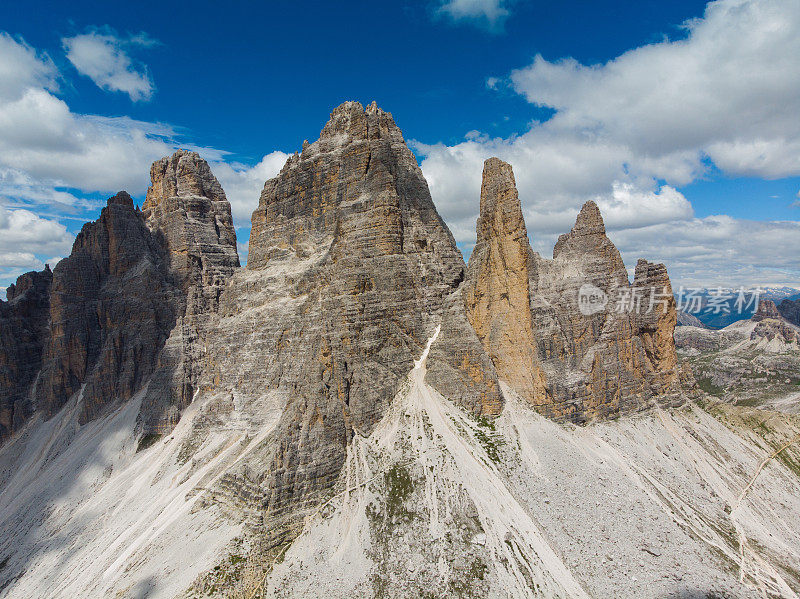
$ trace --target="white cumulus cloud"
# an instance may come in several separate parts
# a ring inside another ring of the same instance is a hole
[[[68,232],[65,226],[55,220],[43,218],[28,210],[22,209],[9,209],[0,205],[0,257],[15,256],[13,264],[6,263],[0,258],[0,266],[19,266],[20,256],[31,256],[35,254],[55,255],[69,253],[75,236]]]
[[[571,58],[549,61],[540,56],[505,79],[487,78],[489,88],[510,86],[533,104],[554,109],[553,116],[510,138],[493,138],[472,131],[457,145],[413,143],[435,202],[462,247],[469,249],[474,242],[483,161],[494,155],[512,164],[534,249],[548,256],[558,233],[569,230],[581,205],[590,198],[599,204],[613,239],[619,242],[627,260],[643,257],[665,260],[676,281],[705,279],[705,284],[733,284],[751,277],[751,284],[786,282],[800,283],[800,272],[791,265],[799,223],[741,221],[725,216],[696,219],[690,202],[677,188],[703,177],[712,165],[728,175],[775,178],[800,175],[800,35],[800,4],[793,0],[719,0],[709,3],[703,17],[684,24],[684,37],[634,48],[605,63],[587,66]]]
[[[127,52],[133,48],[150,46],[156,43],[146,36],[120,37],[109,28],[91,30],[86,33],[61,39],[68,59],[79,73],[89,77],[99,87],[106,90],[127,93],[132,101],[149,100],[154,92],[154,85],[146,66],[134,62]]]
[[[53,90],[58,88],[57,81],[58,75],[56,67],[47,55],[38,53],[21,39],[16,39],[4,32],[0,32],[0,99],[15,101],[27,88],[38,87]]]
[[[210,164],[211,169],[220,182],[231,205],[233,217],[237,226],[249,224],[252,213],[258,205],[260,194],[266,180],[276,176],[289,158],[289,154],[275,150],[261,159],[257,164],[252,167],[238,163],[232,163],[216,161]]]
[[[437,9],[436,14],[447,18],[454,22],[469,22],[485,28],[493,32],[502,31],[506,20],[510,15],[509,4],[508,0],[444,0]]]
[[[779,177],[800,174],[800,35],[800,4],[795,0],[719,0],[708,4],[703,18],[685,23],[686,38],[637,47],[601,65],[583,65],[571,58],[550,62],[538,55],[530,66],[511,72],[512,86],[532,103],[553,108],[557,112],[548,125],[554,129],[590,131],[631,148],[637,153],[657,160],[679,153],[706,154],[721,168],[731,174]]]
[[[643,228],[610,232],[610,238],[618,245],[628,266],[635,265],[636,259],[643,257],[668,264],[674,287],[679,285],[700,287],[779,286],[786,285],[796,287],[800,284],[800,267],[796,258],[800,253],[800,223],[789,221],[757,221],[737,219],[724,215],[717,215],[674,223],[665,223]]]

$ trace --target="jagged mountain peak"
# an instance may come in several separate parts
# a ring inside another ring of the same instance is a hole
[[[649,301],[654,289],[672,294],[665,266],[642,261],[637,266],[637,285],[648,288],[647,297],[636,306],[618,311],[616,302],[625,291],[632,294],[624,265],[616,247],[606,236],[601,214],[595,202],[585,203],[571,232],[558,238],[553,261],[543,260],[531,250],[511,166],[496,158],[485,161],[476,245],[470,258],[465,295],[470,322],[480,338],[500,377],[541,413],[555,419],[585,422],[639,409],[659,394],[665,394],[677,384],[676,359],[672,335],[675,324],[675,300],[644,315],[638,313],[639,306]],[[590,294],[597,303],[581,304]]]
[[[135,207],[134,206],[134,202],[131,196],[125,191],[120,191],[113,196],[109,197],[107,201],[107,206],[115,205],[119,205],[131,208]]]
[[[479,217],[477,229],[477,244],[481,243],[492,236],[494,229],[499,228],[506,232],[525,237],[527,244],[527,232],[522,212],[513,171],[511,165],[495,157],[487,159],[484,163],[481,188]]]
[[[228,202],[224,191],[205,160],[196,152],[179,149],[170,156],[164,157],[153,162],[150,171],[151,183],[148,189],[143,209],[152,209],[154,205],[171,197],[185,197],[198,196],[205,197],[218,202]]]
[[[576,219],[576,223],[572,230],[574,234],[582,233],[586,234],[593,233],[600,233],[605,234],[605,226],[600,209],[594,201],[590,200],[584,203]]]
[[[328,121],[323,128],[319,138],[321,142],[334,140],[341,144],[343,135],[352,140],[359,140],[374,139],[382,137],[391,137],[398,141],[402,141],[402,133],[395,123],[392,114],[380,108],[374,101],[365,108],[362,104],[356,101],[346,101],[332,110]]]
[[[152,163],[150,188],[141,211],[124,191],[111,198],[96,222],[85,225],[70,256],[49,273],[21,278],[0,310],[0,526],[0,590],[24,597],[122,596],[138,591],[164,597],[233,596],[359,596],[662,597],[681,590],[663,572],[676,570],[703,592],[742,596],[740,579],[780,594],[795,580],[788,567],[800,553],[795,538],[774,551],[768,541],[785,530],[800,497],[793,474],[770,465],[746,502],[740,492],[768,449],[750,430],[695,406],[683,406],[673,337],[675,306],[665,265],[638,261],[633,288],[595,202],[586,203],[548,261],[531,250],[512,165],[493,157],[484,162],[476,245],[466,269],[452,235],[436,211],[422,172],[389,112],[347,101],[333,110],[321,133],[265,184],[253,217],[248,268],[240,269],[229,202],[205,159],[183,149]],[[797,434],[797,424],[770,422],[771,442],[781,443]],[[639,290],[638,305],[616,310],[617,294]],[[617,418],[655,405],[664,408],[632,418]],[[769,504],[774,493],[787,500],[776,509]]]

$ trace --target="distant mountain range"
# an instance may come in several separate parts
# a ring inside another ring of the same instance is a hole
[[[695,319],[704,326],[714,329],[720,329],[738,321],[750,319],[756,311],[758,301],[749,301],[752,297],[753,291],[746,290],[746,301],[740,311],[735,303],[740,289],[692,289],[684,291],[683,298],[679,290],[675,295],[679,313],[678,324],[698,326]],[[768,299],[778,305],[784,300],[800,300],[800,289],[783,286],[762,288],[758,299]],[[717,308],[718,302],[713,298],[726,295],[734,296],[727,302],[723,302],[723,307]],[[689,300],[689,292],[692,297],[699,299]]]

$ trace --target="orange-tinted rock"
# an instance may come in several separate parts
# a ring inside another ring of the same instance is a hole
[[[642,341],[648,360],[646,372],[652,374],[652,386],[655,393],[666,392],[674,384],[677,376],[676,369],[678,363],[674,335],[677,319],[676,303],[666,267],[662,264],[655,264],[640,258],[636,266],[633,287],[639,298],[639,308],[636,312],[636,328],[635,333]]]
[[[508,383],[524,398],[534,405],[545,403],[545,384],[535,345],[531,313],[529,279],[530,246],[512,171],[510,165],[494,157],[484,163],[476,244],[470,258],[464,294],[468,318],[496,369],[498,377]]]
[[[551,260],[544,259],[530,249],[510,167],[493,158],[485,164],[477,244],[468,270],[466,302],[471,321],[495,365],[499,376],[543,414],[554,419],[578,422],[600,419],[647,407],[660,395],[674,392],[679,379],[673,337],[676,315],[666,268],[642,261],[637,268],[637,280],[631,288],[620,253],[607,237],[602,217],[594,202],[585,203],[571,232],[559,237]],[[528,304],[523,300],[527,282]],[[648,310],[652,298],[656,309]]]

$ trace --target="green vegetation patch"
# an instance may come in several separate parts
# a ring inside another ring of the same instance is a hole
[[[702,378],[697,380],[697,384],[700,389],[706,393],[719,397],[721,397],[724,391],[722,387],[713,384],[710,378]]]
[[[155,434],[144,434],[140,439],[137,448],[137,453],[147,449],[156,443],[160,438],[161,440],[161,435]]]
[[[387,515],[391,518],[408,515],[407,511],[404,507],[404,503],[413,490],[413,480],[408,470],[403,466],[399,464],[395,464],[384,474],[384,479],[386,491],[386,503]]]
[[[500,463],[500,448],[504,445],[505,441],[501,436],[497,434],[494,421],[483,415],[473,416],[479,427],[475,430],[475,436],[491,460],[496,463]]]

